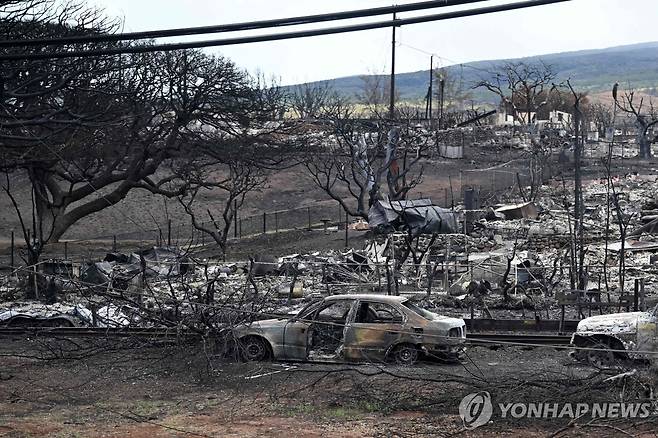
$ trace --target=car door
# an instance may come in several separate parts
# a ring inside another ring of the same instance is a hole
[[[307,351],[307,335],[310,324],[311,323],[293,318],[284,326],[284,354],[286,359],[299,360],[305,360]]]
[[[355,300],[353,299],[338,299],[336,300],[328,300],[313,314],[311,326],[309,327],[307,339],[307,357],[310,360],[321,361],[331,361],[340,360],[343,355],[344,338],[346,326],[351,317]]]
[[[284,352],[285,358],[295,360],[305,360],[307,356],[307,345],[308,331],[311,324],[312,316],[323,302],[319,301],[301,310],[299,314],[289,320],[284,327],[283,339],[284,345]]]
[[[401,339],[405,322],[405,315],[391,304],[376,301],[360,300],[354,313],[353,321],[349,322],[345,334],[345,358],[352,360],[374,362],[383,361],[389,348]]]

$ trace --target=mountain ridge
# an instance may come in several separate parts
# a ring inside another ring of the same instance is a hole
[[[552,66],[557,75],[556,82],[570,79],[576,88],[593,94],[610,90],[615,82],[640,89],[654,89],[658,87],[658,41],[604,48],[562,52],[517,58],[477,61],[445,67],[448,71],[448,76],[460,80],[464,88],[469,88],[478,80],[486,77],[488,71],[505,62],[535,62],[541,60]],[[428,69],[412,72],[396,74],[396,88],[402,100],[416,100],[425,98],[428,84]],[[371,75],[353,75],[321,81],[310,82],[310,84],[329,83],[341,94],[348,97],[353,97],[361,91],[362,77]],[[480,89],[472,90],[473,100],[483,103],[492,103],[497,100],[490,92]]]

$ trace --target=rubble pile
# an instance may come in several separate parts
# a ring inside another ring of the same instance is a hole
[[[26,283],[13,277],[3,277],[0,289],[5,301],[0,323],[18,316],[47,319],[60,314],[74,325],[119,326],[128,324],[155,325],[163,323],[144,317],[143,310],[158,310],[169,323],[182,315],[214,311],[214,317],[225,318],[227,313],[215,308],[220,303],[233,309],[256,309],[264,313],[287,314],[306,300],[334,294],[357,293],[406,294],[422,300],[431,308],[449,308],[466,314],[489,317],[531,311],[538,317],[553,317],[568,296],[583,296],[587,302],[605,303],[611,307],[625,305],[640,281],[643,307],[648,307],[658,296],[658,183],[655,178],[630,174],[619,178],[589,181],[583,185],[585,266],[586,288],[574,295],[573,234],[576,225],[573,213],[573,188],[556,181],[542,187],[536,200],[484,206],[465,212],[461,206],[455,210],[435,209],[428,200],[417,204],[382,204],[379,220],[390,228],[381,233],[371,233],[364,248],[341,251],[319,251],[276,258],[263,256],[240,262],[225,262],[195,259],[177,248],[154,248],[130,254],[109,253],[103,260],[80,267],[80,275],[64,279],[43,271],[44,285],[54,278],[59,285],[56,308],[17,301]],[[423,232],[432,223],[433,234]]]

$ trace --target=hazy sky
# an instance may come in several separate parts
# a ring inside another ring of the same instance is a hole
[[[518,57],[583,49],[591,49],[658,40],[658,0],[574,0],[565,3],[453,20],[407,26],[398,29],[398,42],[396,69],[400,73],[429,68],[429,56],[416,49],[439,54],[443,65],[479,60]],[[388,72],[390,68],[391,29],[380,29],[346,34],[250,44],[212,49],[232,59],[239,65],[253,72],[260,71],[269,76],[276,76],[285,84],[304,82],[357,74]],[[378,0],[96,0],[91,2],[103,7],[107,14],[125,18],[125,31],[133,31],[197,26],[286,17],[390,5],[394,2]],[[452,10],[444,8],[434,10],[399,14],[400,18]],[[510,0],[492,0],[485,4],[510,4]],[[224,37],[229,34],[196,37],[192,40]],[[397,5],[419,0],[396,0]],[[387,17],[376,17],[365,21],[379,21]],[[469,7],[483,7],[483,2]],[[325,24],[310,27],[332,26]],[[271,33],[266,30],[255,33]],[[355,21],[339,22],[347,24]]]

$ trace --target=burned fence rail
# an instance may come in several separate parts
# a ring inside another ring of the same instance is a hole
[[[242,238],[266,234],[276,233],[294,230],[305,230],[315,228],[320,228],[326,226],[339,226],[343,224],[345,220],[345,214],[341,207],[335,202],[330,202],[326,203],[317,203],[312,206],[307,206],[291,209],[272,211],[244,217],[239,217],[237,221],[237,233],[235,230],[230,233],[230,237],[235,238]]]
[[[214,240],[203,232],[194,228],[190,222],[168,220],[161,223],[156,222],[156,226],[152,228],[141,228],[136,230],[85,236],[62,240],[60,244],[52,245],[44,256],[56,260],[69,260],[82,261],[95,259],[104,251],[124,251],[128,248],[162,246],[185,247],[193,249],[209,244]],[[232,222],[227,234],[228,240],[240,239],[297,230],[322,229],[326,227],[344,228],[346,218],[345,213],[338,203],[333,201],[319,201],[313,205],[274,211],[268,211],[246,216],[238,215]],[[7,251],[7,265],[15,266],[18,252],[23,246],[14,239],[10,239],[11,244]],[[202,222],[201,225],[212,228],[214,224],[210,222]]]

